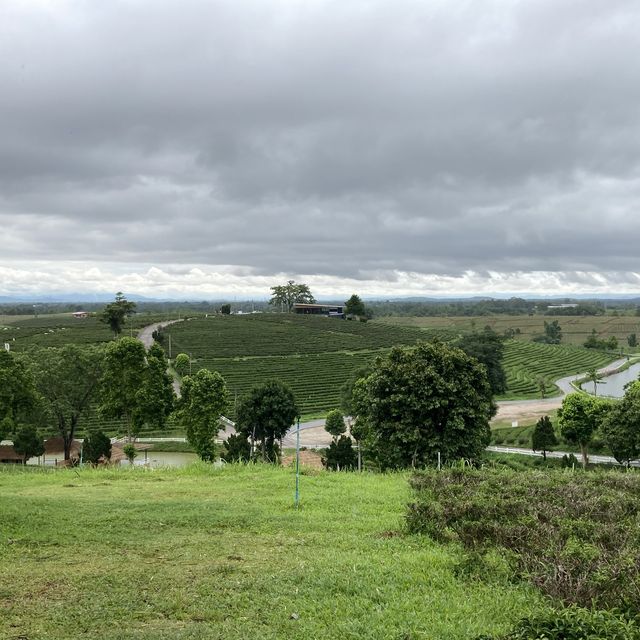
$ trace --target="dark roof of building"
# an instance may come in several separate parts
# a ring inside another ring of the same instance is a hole
[[[23,457],[19,454],[15,452],[13,445],[0,445],[0,460],[18,460],[22,461]]]
[[[55,436],[44,441],[45,454],[49,454],[59,453],[64,451],[64,442],[62,436]],[[81,447],[82,446],[80,441],[74,439],[72,442],[70,452],[74,457],[79,455]]]

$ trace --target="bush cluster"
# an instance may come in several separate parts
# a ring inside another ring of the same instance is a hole
[[[414,475],[411,481],[417,499],[408,507],[407,524],[410,532],[426,534],[439,541],[460,541],[469,552],[481,553],[501,548],[517,575],[528,579],[545,593],[568,604],[614,608],[636,615],[640,609],[640,474],[617,472],[572,473],[568,471],[516,472],[506,469],[427,471]]]
[[[576,607],[570,607],[558,612],[551,612],[536,618],[523,618],[509,634],[500,636],[480,636],[475,640],[629,640],[640,640],[640,629],[633,620],[626,620],[614,612],[600,611],[594,611]]]

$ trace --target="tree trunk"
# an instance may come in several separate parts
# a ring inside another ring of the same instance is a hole
[[[582,457],[583,468],[586,469],[588,464],[588,451],[586,445],[582,444],[580,444],[580,448]]]
[[[357,460],[358,468],[358,472],[362,472],[362,465],[361,450],[359,442],[357,442],[357,448],[358,462]]]
[[[543,449],[542,454],[543,452],[543,459],[546,463],[546,450]]]

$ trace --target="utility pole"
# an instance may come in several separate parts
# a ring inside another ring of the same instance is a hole
[[[299,457],[300,451],[300,416],[297,416],[296,446],[296,469],[295,492],[295,505],[296,511],[299,507],[299,487],[300,465]]]

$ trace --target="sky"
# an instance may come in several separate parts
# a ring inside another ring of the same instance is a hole
[[[290,279],[307,283],[320,299],[356,293],[369,297],[533,294],[546,295],[640,293],[640,4],[635,0],[295,0],[1,0],[0,9],[0,295],[57,292],[130,292],[152,297],[211,298],[268,297],[270,287]]]

